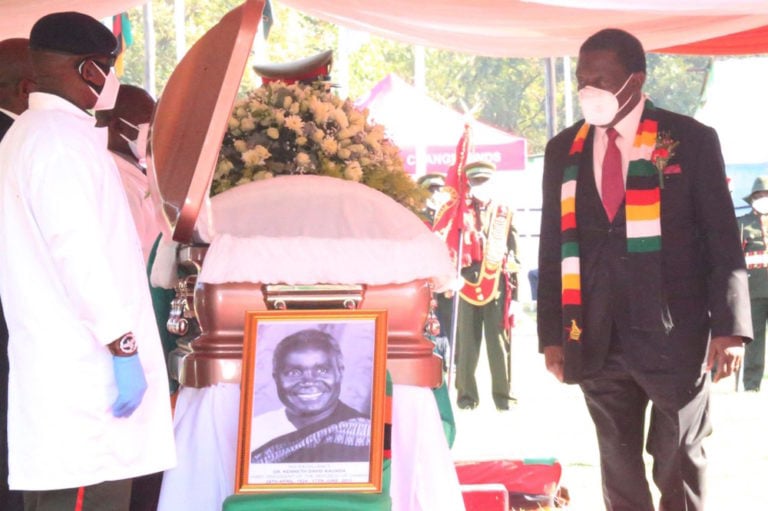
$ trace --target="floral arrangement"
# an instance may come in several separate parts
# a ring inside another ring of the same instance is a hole
[[[229,121],[212,184],[212,196],[247,182],[285,175],[308,174],[324,175],[360,182],[384,193],[415,212],[420,211],[428,194],[412,180],[404,170],[397,146],[385,136],[385,127],[368,122],[366,110],[358,110],[349,99],[343,100],[333,93],[329,84],[320,82],[313,84],[271,82],[249,92],[246,97],[237,101]]]
[[[675,155],[675,150],[679,143],[679,141],[675,141],[669,132],[658,132],[656,145],[651,155],[651,161],[658,171],[659,175],[660,187],[663,188],[664,183],[663,176],[671,158]]]

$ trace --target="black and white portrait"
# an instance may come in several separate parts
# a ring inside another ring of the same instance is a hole
[[[367,480],[371,454],[371,409],[376,332],[376,323],[374,318],[351,319],[259,321],[256,331],[257,342],[254,357],[252,416],[250,427],[250,482],[277,482],[290,480],[292,476],[325,481],[340,477]],[[322,475],[310,471],[306,465],[287,470],[287,466],[293,464],[315,464],[314,468],[325,467]],[[339,464],[335,475],[327,464]]]

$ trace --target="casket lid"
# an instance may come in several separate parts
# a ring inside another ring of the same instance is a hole
[[[158,208],[169,226],[173,239],[180,242],[192,242],[195,224],[214,172],[225,131],[260,21],[265,0],[247,0],[242,5],[232,10],[192,46],[171,75],[156,107],[152,122],[147,161],[151,192]]]

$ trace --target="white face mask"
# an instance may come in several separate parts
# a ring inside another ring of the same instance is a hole
[[[768,197],[761,197],[752,201],[751,206],[758,214],[763,215],[768,214]]]
[[[138,134],[136,139],[133,140],[121,133],[120,136],[127,142],[132,153],[139,162],[143,164],[146,158],[146,151],[148,139],[149,123],[143,123],[136,125],[122,118],[118,117],[119,120],[131,127],[137,130]]]
[[[471,196],[480,202],[484,204],[490,201],[492,194],[492,190],[487,181],[484,183],[472,186],[469,191],[470,196]]]
[[[92,108],[96,111],[103,110],[111,110],[114,108],[119,90],[120,83],[115,73],[114,68],[110,68],[109,74],[105,74],[99,65],[92,63],[105,79],[101,92],[97,92],[90,84],[86,83],[90,89],[97,98],[96,102]]]
[[[616,96],[623,91],[633,74],[630,75],[619,90],[614,94],[609,91],[590,86],[586,86],[578,91],[578,98],[582,112],[587,123],[596,126],[604,126],[609,124],[615,118],[618,113],[630,100],[631,96],[620,107]]]
[[[426,206],[430,209],[437,210],[441,208],[443,204],[450,200],[450,193],[441,191],[435,191],[430,197],[426,199]]]

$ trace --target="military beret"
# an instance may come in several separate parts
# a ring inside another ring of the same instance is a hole
[[[465,164],[464,171],[468,179],[489,179],[495,170],[496,170],[495,165],[489,162],[481,161],[478,161]]]
[[[426,174],[418,178],[417,182],[420,186],[424,188],[439,187],[445,186],[445,179],[444,175],[435,173],[433,174]]]
[[[95,55],[116,56],[118,48],[117,39],[107,27],[91,16],[76,12],[60,12],[47,15],[39,19],[31,29],[29,45],[31,49],[51,51],[75,55]]]

